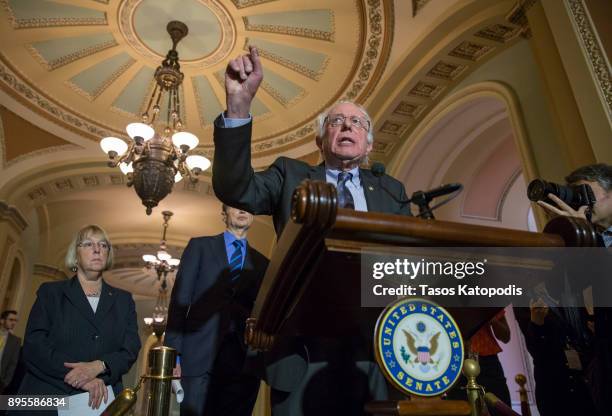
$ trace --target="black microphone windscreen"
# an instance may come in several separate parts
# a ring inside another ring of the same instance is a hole
[[[431,199],[451,193],[455,192],[463,188],[463,185],[456,183],[449,183],[451,184],[446,184],[436,188],[430,190],[425,192],[428,199]]]
[[[380,177],[384,175],[385,173],[385,167],[382,163],[378,162],[376,162],[372,164],[371,169],[372,173],[377,177]]]

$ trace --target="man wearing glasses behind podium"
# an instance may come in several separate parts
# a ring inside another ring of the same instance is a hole
[[[225,203],[249,211],[256,215],[272,215],[278,238],[290,217],[292,192],[305,179],[324,181],[337,185],[339,207],[347,209],[405,215],[410,215],[405,189],[402,183],[387,175],[375,176],[371,171],[360,166],[365,164],[373,143],[372,122],[364,108],[354,103],[340,101],[318,117],[316,142],[325,162],[315,167],[294,159],[280,157],[266,170],[255,173],[251,165],[251,141],[252,119],[250,112],[251,103],[263,78],[263,70],[256,48],[250,46],[250,53],[230,61],[225,74],[227,111],[215,120],[215,162],[213,166],[213,185],[216,195]],[[291,340],[293,345],[284,349],[278,356],[266,355],[266,380],[272,388],[272,408],[275,415],[327,414],[363,415],[363,405],[369,400],[386,398],[386,386],[383,377],[373,359],[370,349],[371,339],[354,338],[306,339],[304,343]]]

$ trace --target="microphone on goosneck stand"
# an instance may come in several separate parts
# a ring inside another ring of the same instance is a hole
[[[458,183],[452,183],[443,185],[439,187],[435,188],[428,191],[418,191],[413,194],[414,199],[414,195],[418,195],[422,194],[424,199],[429,200],[434,198],[452,193],[458,190],[462,189],[462,185]]]
[[[427,219],[434,219],[432,210],[448,202],[456,196],[463,189],[463,185],[456,183],[447,184],[427,191],[417,191],[408,199],[402,200],[398,198],[385,187],[382,185],[381,178],[385,173],[385,168],[383,164],[378,162],[374,162],[371,167],[371,172],[379,179],[379,186],[397,202],[403,205],[411,202],[415,204],[419,207],[419,212],[418,216]],[[454,193],[455,194],[431,208],[429,207],[429,203],[434,198]]]
[[[456,183],[442,185],[428,191],[417,191],[412,194],[411,199],[412,202],[419,207],[419,216],[428,219],[434,219],[432,211],[438,207],[448,202],[456,196],[463,189],[463,185]],[[455,194],[431,208],[428,206],[432,199],[433,198],[455,193]]]

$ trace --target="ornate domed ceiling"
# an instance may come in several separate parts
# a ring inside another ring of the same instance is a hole
[[[117,249],[118,264],[108,278],[119,286],[143,295],[156,295],[156,277],[141,270],[138,245],[158,245],[160,214],[146,217],[139,200],[118,169],[109,169],[97,142],[108,134],[128,138],[123,129],[128,123],[139,120],[153,86],[153,74],[172,45],[165,27],[170,20],[186,22],[190,32],[177,46],[185,78],[180,92],[185,128],[199,135],[200,145],[196,152],[212,157],[212,121],[224,108],[223,73],[228,60],[246,52],[250,43],[258,46],[266,75],[252,110],[254,117],[253,167],[263,169],[281,155],[316,163],[319,156],[314,140],[314,117],[338,99],[350,99],[365,104],[374,120],[375,144],[369,159],[385,163],[392,174],[401,171],[396,165],[414,149],[414,139],[421,134],[419,128],[430,112],[483,62],[518,43],[527,30],[523,0],[189,0],[0,0],[0,202],[22,214],[32,241],[37,241],[36,256],[30,260],[40,270],[55,274],[62,266],[63,253],[75,230],[89,222],[104,225]],[[209,172],[197,183],[181,181],[157,209],[175,211],[172,229],[173,246],[180,250],[192,236],[221,233],[220,207],[212,189]],[[274,245],[274,232],[270,220],[258,217],[248,238],[258,250],[270,255]]]
[[[246,51],[249,44],[257,45],[264,60],[265,80],[252,108],[255,119],[253,157],[294,149],[293,155],[298,157],[312,152],[313,120],[319,112],[341,97],[364,102],[379,79],[388,58],[393,28],[390,2],[358,0],[230,0],[1,0],[1,36],[3,40],[1,75],[12,87],[10,93],[35,111],[81,135],[95,141],[107,135],[126,136],[123,126],[140,118],[153,86],[153,73],[172,44],[165,25],[172,20],[182,20],[189,28],[189,35],[178,44],[181,67],[185,77],[180,93],[183,103],[185,128],[200,137],[200,153],[212,156],[212,121],[224,108],[223,74],[228,60]]]

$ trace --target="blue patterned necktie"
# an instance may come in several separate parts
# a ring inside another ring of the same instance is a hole
[[[347,181],[350,181],[352,178],[352,173],[343,171],[339,173],[337,183],[338,202],[340,208],[353,209],[354,211],[355,207],[353,197],[349,190],[347,186]]]
[[[230,279],[233,283],[238,279],[242,270],[243,256],[242,252],[243,242],[240,240],[234,240],[232,243],[235,249],[229,261]]]

